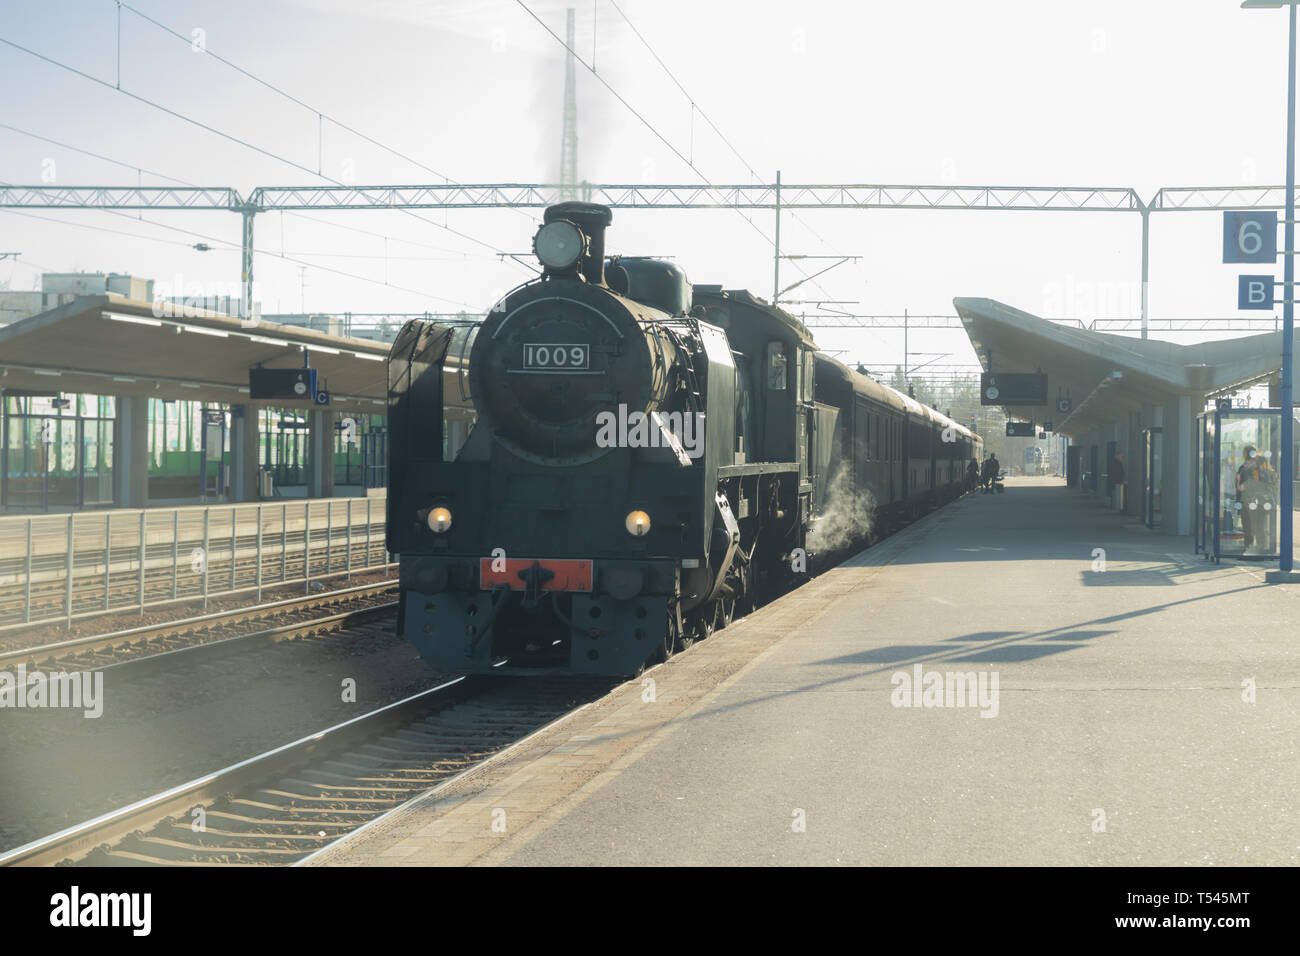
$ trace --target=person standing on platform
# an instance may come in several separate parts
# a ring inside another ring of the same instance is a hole
[[[966,488],[968,492],[973,491],[979,483],[980,468],[976,459],[972,458],[968,464],[966,476]]]
[[[1126,477],[1122,452],[1117,451],[1114,458],[1110,464],[1108,474],[1108,491],[1117,510],[1123,511]]]
[[[995,454],[991,453],[984,465],[983,476],[984,493],[990,493],[995,490],[997,478],[999,474],[1000,466]]]
[[[1243,556],[1271,555],[1274,549],[1273,536],[1277,496],[1276,492],[1277,474],[1251,444],[1243,449],[1244,462],[1237,471],[1236,481],[1238,500],[1240,504],[1244,537]]]

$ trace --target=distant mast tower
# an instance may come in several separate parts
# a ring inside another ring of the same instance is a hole
[[[566,52],[562,139],[561,147],[560,186],[561,198],[568,200],[577,198],[577,117],[575,79],[575,9],[568,8],[566,20],[566,40],[568,48]]]

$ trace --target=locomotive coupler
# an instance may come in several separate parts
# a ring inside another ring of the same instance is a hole
[[[535,561],[528,568],[518,572],[518,577],[524,582],[525,588],[521,602],[521,606],[526,609],[536,608],[539,604],[542,584],[554,577],[556,572],[541,566],[539,562]]]

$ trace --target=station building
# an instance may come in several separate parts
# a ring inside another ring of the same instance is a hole
[[[116,274],[46,274],[39,292],[0,292],[0,510],[15,513],[358,495],[384,486],[388,343],[380,336],[357,338],[265,318],[248,326],[216,309],[228,303],[158,307],[151,280]],[[253,401],[249,396],[249,368],[298,368],[306,364],[317,371],[318,389],[328,391],[328,405],[309,395],[299,400]],[[444,454],[454,454],[473,421],[465,384],[447,370]]]
[[[1245,547],[1242,512],[1251,505],[1241,497],[1237,477],[1252,448],[1276,471],[1280,466],[1280,365],[1282,334],[1275,332],[1188,345],[1102,333],[1058,324],[987,298],[957,298],[953,302],[985,373],[1029,372],[1046,374],[1049,392],[1046,406],[1003,406],[1010,418],[1033,423],[1069,440],[1065,470],[1068,482],[1083,493],[1099,495],[1109,507],[1160,533],[1195,536],[1198,550],[1237,554]],[[1246,408],[1233,398],[1253,388],[1262,393],[1266,385],[1268,400]],[[1112,463],[1118,460],[1125,476],[1122,487],[1111,481]],[[1300,467],[1289,479],[1300,493]],[[1300,463],[1300,439],[1294,449],[1293,463]],[[1275,487],[1289,476],[1274,475]]]

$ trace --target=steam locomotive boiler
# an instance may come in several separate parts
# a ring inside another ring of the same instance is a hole
[[[609,207],[570,201],[548,208],[533,243],[543,273],[498,301],[477,331],[468,359],[468,386],[478,420],[454,460],[444,460],[441,424],[451,330],[425,322],[408,322],[392,346],[389,361],[388,549],[401,555],[399,628],[435,669],[463,673],[560,671],[589,674],[627,675],[702,638],[789,584],[806,565],[808,536],[817,519],[850,502],[869,501],[870,522],[955,495],[975,438],[958,425],[823,356],[799,320],[745,292],[692,284],[671,261],[605,255],[605,234],[613,218]],[[896,446],[881,444],[881,412],[898,438]],[[876,407],[877,460],[871,460],[871,407]],[[868,489],[874,472],[885,477],[888,491]]]

